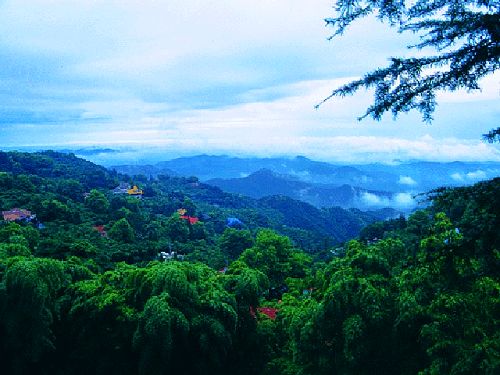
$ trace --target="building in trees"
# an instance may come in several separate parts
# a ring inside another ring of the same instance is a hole
[[[36,215],[34,214],[30,211],[26,209],[18,208],[13,208],[13,209],[6,211],[2,211],[2,215],[4,220],[7,221],[30,221],[36,218]]]

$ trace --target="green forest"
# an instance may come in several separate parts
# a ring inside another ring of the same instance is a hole
[[[36,153],[0,152],[0,315],[0,355],[3,373],[12,374],[313,374],[500,374],[500,178],[461,188],[442,188],[427,193],[425,207],[406,217],[402,215],[380,222],[383,213],[336,209],[321,210],[286,197],[269,197],[259,200],[226,193],[202,183],[195,177],[122,175],[69,154],[48,151]]]

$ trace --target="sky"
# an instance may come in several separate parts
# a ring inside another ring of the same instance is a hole
[[[371,92],[361,92],[352,97],[330,100],[317,109],[313,108],[335,88],[379,66],[384,66],[390,56],[410,56],[405,46],[415,41],[415,36],[400,34],[371,18],[358,22],[343,37],[328,41],[332,30],[325,26],[324,18],[334,16],[331,0],[233,0],[99,1],[41,0],[19,1],[0,0],[0,148],[8,149],[28,147],[51,148],[72,148],[97,146],[137,148],[171,156],[201,153],[268,156],[300,154],[321,160],[354,162],[420,159],[444,161],[500,161],[500,146],[482,142],[481,135],[497,125],[500,114],[500,74],[491,75],[481,82],[482,91],[473,93],[446,93],[438,96],[439,105],[431,125],[422,123],[419,113],[403,114],[395,120],[389,115],[378,122],[369,119],[357,121],[371,101]]]

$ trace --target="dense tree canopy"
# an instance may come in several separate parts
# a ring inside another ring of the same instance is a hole
[[[425,121],[430,121],[436,105],[436,92],[442,90],[476,90],[480,88],[480,79],[500,69],[500,3],[495,0],[419,0],[415,1],[397,0],[384,1],[376,0],[340,0],[335,3],[336,17],[326,19],[327,24],[335,28],[332,38],[344,33],[353,22],[369,15],[374,15],[380,20],[398,28],[400,32],[415,32],[421,37],[420,43],[409,47],[420,49],[435,49],[437,54],[425,55],[420,54],[409,58],[391,58],[389,66],[385,68],[379,68],[359,79],[334,90],[325,101],[335,96],[351,95],[362,87],[375,89],[375,100],[362,117],[370,116],[378,120],[386,112],[390,111],[395,116],[400,113],[415,109],[421,112]],[[488,138],[493,139],[500,134],[500,128],[490,132]]]
[[[245,223],[250,229],[227,228],[213,213],[192,224],[178,215],[184,188],[178,180],[174,192],[161,181],[144,182],[151,190],[151,196],[140,199],[118,196],[105,189],[92,190],[85,196],[71,192],[71,186],[78,190],[83,182],[62,176],[46,178],[26,173],[22,162],[17,163],[19,173],[0,174],[0,206],[24,205],[40,214],[44,225],[37,220],[12,222],[0,219],[0,355],[3,373],[10,374],[234,374],[299,375],[335,374],[497,374],[500,370],[500,285],[499,178],[467,187],[437,190],[428,195],[432,202],[426,209],[382,223],[375,223],[363,230],[361,237],[325,250],[329,255],[316,262],[288,237],[256,224],[262,217],[248,208]],[[193,214],[209,208],[194,200],[188,202]],[[46,157],[28,164],[49,163]]]

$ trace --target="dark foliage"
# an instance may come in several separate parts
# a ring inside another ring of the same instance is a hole
[[[67,168],[68,175],[56,176],[48,169],[27,174],[27,164],[47,163],[47,153],[17,157],[17,170],[0,173],[1,207],[26,206],[38,215],[31,220],[0,221],[0,356],[4,374],[284,374],[494,374],[500,372],[500,294],[498,217],[500,180],[496,179],[468,187],[436,190],[430,194],[431,206],[408,217],[372,224],[361,231],[361,239],[323,249],[329,262],[314,262],[311,256],[297,248],[290,239],[270,229],[259,228],[255,221],[289,223],[284,229],[303,242],[319,229],[313,217],[320,214],[340,228],[350,223],[338,219],[337,209],[323,210],[279,196],[253,202],[254,208],[237,209],[247,228],[228,228],[220,217],[234,209],[212,206],[194,197],[209,196],[194,179],[168,178],[141,181],[151,190],[151,196],[140,199],[96,189],[84,197],[79,194],[86,178],[84,168],[78,177],[73,175],[85,162]],[[359,227],[376,218],[376,214],[351,212]],[[200,217],[194,224],[180,216]],[[223,192],[208,189],[224,199]]]
[[[436,92],[444,90],[454,91],[459,89],[478,90],[480,79],[498,70],[500,66],[500,5],[498,1],[479,1],[475,0],[461,1],[448,0],[430,1],[425,0],[411,1],[397,1],[356,0],[335,2],[336,17],[326,19],[327,24],[334,28],[333,38],[344,33],[353,22],[369,15],[374,15],[380,20],[398,28],[400,32],[411,32],[419,34],[421,42],[410,48],[432,48],[438,52],[434,55],[425,55],[417,57],[403,58],[392,57],[388,67],[377,69],[361,78],[336,89],[323,102],[335,96],[351,95],[362,87],[375,89],[374,102],[362,117],[370,116],[378,120],[385,112],[390,111],[395,117],[400,113],[415,109],[421,112],[425,121],[431,121],[436,105]],[[489,140],[498,133],[498,129],[490,132]]]

